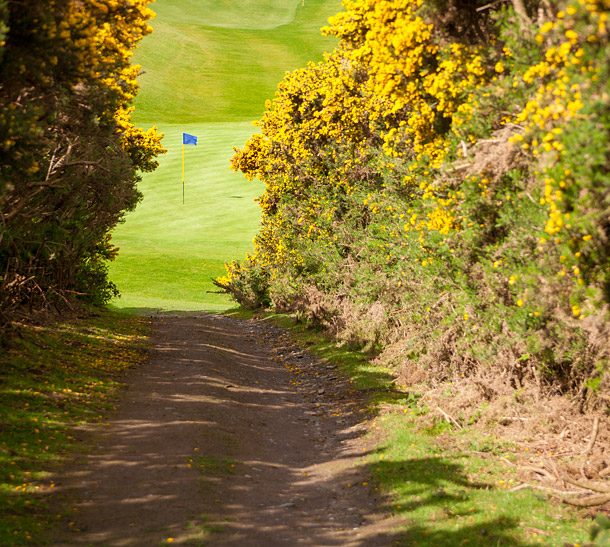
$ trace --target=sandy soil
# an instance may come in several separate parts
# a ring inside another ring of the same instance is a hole
[[[348,382],[333,368],[294,346],[284,331],[260,321],[240,321],[217,315],[164,316],[154,319],[154,345],[147,364],[132,372],[127,379],[127,389],[109,423],[83,431],[94,448],[61,479],[61,487],[77,509],[76,517],[61,530],[55,544],[65,546],[156,546],[160,545],[263,546],[332,546],[357,547],[390,545],[395,536],[391,529],[398,524],[380,509],[384,501],[377,498],[360,466],[369,449],[362,436],[367,424]]]

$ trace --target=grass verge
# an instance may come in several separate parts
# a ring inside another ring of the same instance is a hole
[[[299,343],[320,357],[336,365],[350,378],[353,389],[366,392],[371,419],[368,436],[372,447],[362,465],[366,466],[375,489],[385,500],[384,509],[396,515],[403,522],[398,531],[401,537],[395,544],[402,546],[428,545],[454,547],[459,545],[529,547],[537,545],[572,547],[589,545],[589,532],[594,514],[589,510],[580,510],[562,503],[545,492],[533,489],[511,490],[523,482],[523,472],[514,464],[528,447],[519,447],[494,435],[493,431],[482,433],[472,428],[455,429],[441,417],[437,417],[421,404],[417,395],[395,384],[389,370],[372,364],[370,357],[364,353],[337,346],[327,335],[307,328],[286,315],[266,314],[264,318],[290,330]],[[230,310],[228,314],[235,317],[248,318],[249,312]]]
[[[122,374],[143,361],[149,326],[148,319],[103,311],[92,316],[45,325],[21,324],[9,348],[5,348],[0,359],[0,511],[0,546],[47,545],[47,532],[54,522],[67,516],[50,512],[55,491],[54,472],[80,445],[70,432],[75,424],[98,421],[112,408]]]

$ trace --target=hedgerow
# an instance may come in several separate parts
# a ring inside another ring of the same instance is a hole
[[[163,151],[155,128],[147,131],[137,128],[131,120],[132,102],[138,87],[136,79],[140,66],[131,64],[131,55],[139,40],[152,30],[147,22],[154,13],[147,7],[149,0],[44,0],[28,2],[1,0],[0,9],[0,328],[18,311],[26,314],[78,296],[99,303],[104,302],[117,291],[107,277],[107,262],[117,254],[108,234],[126,212],[134,208],[141,197],[137,187],[141,172],[153,170],[157,165],[155,157]]]
[[[574,394],[581,408],[608,404],[610,344],[610,162],[608,142],[610,128],[608,0],[494,3],[481,2],[394,0],[345,0],[345,10],[332,18],[324,32],[338,36],[341,45],[323,61],[288,74],[258,124],[259,130],[232,159],[234,168],[267,184],[261,200],[262,222],[252,255],[227,265],[227,275],[216,281],[243,304],[293,311],[332,330],[340,339],[380,352],[380,359],[393,363],[404,383],[423,373],[430,380],[467,377],[494,370],[514,390],[531,381],[544,391]]]

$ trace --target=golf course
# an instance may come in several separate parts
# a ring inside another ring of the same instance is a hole
[[[113,243],[120,248],[119,256],[111,266],[111,278],[122,294],[111,306],[126,311],[169,310],[225,310],[233,305],[227,296],[219,293],[211,279],[223,274],[225,261],[242,258],[252,248],[252,239],[258,228],[260,211],[255,199],[263,192],[263,185],[232,171],[229,164],[235,146],[240,147],[256,129],[252,124],[263,112],[266,100],[272,99],[278,84],[286,72],[318,60],[335,45],[335,39],[322,36],[319,30],[341,7],[340,0],[247,1],[238,3],[188,0],[158,0],[151,5],[158,16],[152,20],[153,33],[144,39],[134,55],[134,62],[142,66],[134,118],[141,127],[157,126],[164,135],[163,145],[168,152],[159,158],[160,166],[155,172],[145,175],[139,187],[145,198],[113,233]],[[198,136],[197,146],[184,146],[184,204],[182,181],[182,132]]]
[[[456,547],[603,547],[610,539],[610,0],[473,0],[45,0],[0,2],[0,516],[0,547],[167,547],[171,545],[233,547]]]

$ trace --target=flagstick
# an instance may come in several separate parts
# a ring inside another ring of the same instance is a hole
[[[182,173],[183,199],[183,203],[184,205],[185,182],[185,176],[184,157],[184,144],[183,142],[182,149]]]

